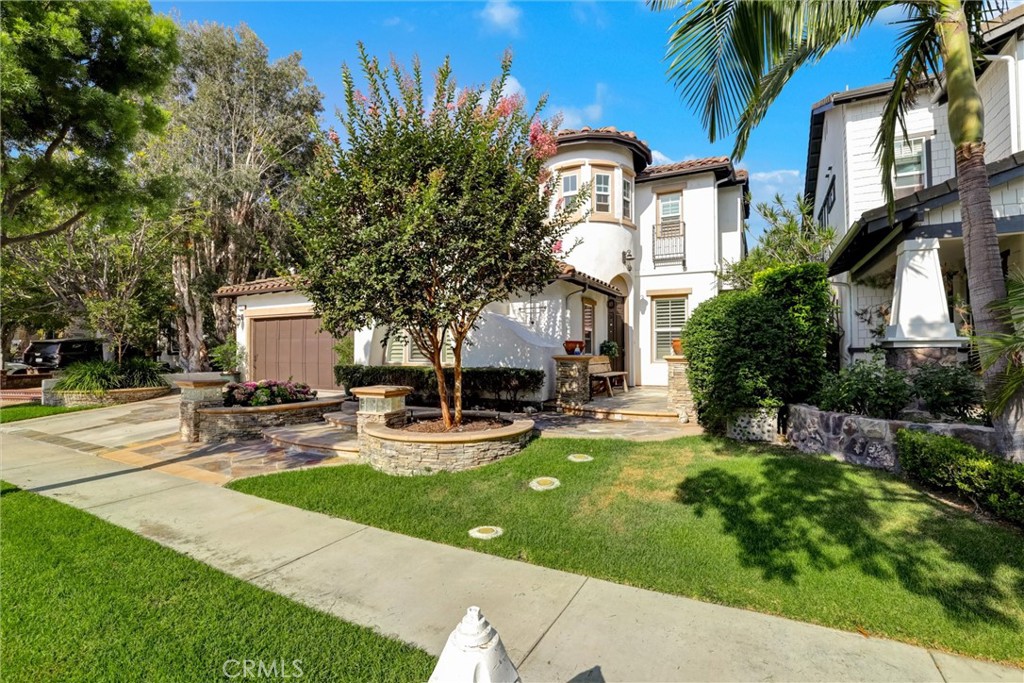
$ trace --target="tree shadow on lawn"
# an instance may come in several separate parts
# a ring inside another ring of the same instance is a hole
[[[1013,531],[985,527],[965,514],[944,509],[941,504],[907,488],[883,473],[853,472],[850,466],[810,456],[763,456],[755,460],[759,470],[748,477],[714,465],[677,485],[676,500],[691,507],[698,518],[715,509],[722,517],[724,531],[739,541],[741,565],[758,568],[765,579],[795,584],[802,568],[823,572],[852,564],[865,574],[885,581],[895,579],[909,592],[937,600],[948,614],[961,621],[987,621],[1020,628],[1019,616],[1006,612],[1016,599],[996,581],[996,574],[1004,565],[1018,572],[1015,589],[1024,581],[1024,564],[1011,544],[1022,540]]]

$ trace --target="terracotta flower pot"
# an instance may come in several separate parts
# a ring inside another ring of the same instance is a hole
[[[567,355],[579,355],[582,351],[584,347],[584,341],[580,340],[567,340],[563,342],[563,347]]]
[[[671,342],[673,353],[675,355],[682,355],[682,343],[680,338],[674,338]]]

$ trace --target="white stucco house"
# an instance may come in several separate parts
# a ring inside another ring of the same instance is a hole
[[[545,369],[548,379],[542,400],[554,396],[554,355],[562,354],[564,340],[584,340],[586,353],[598,354],[601,342],[615,339],[625,353],[614,361],[615,369],[625,371],[629,385],[667,385],[668,371],[664,357],[671,353],[671,344],[695,306],[718,293],[723,286],[717,275],[722,261],[737,261],[746,255],[743,223],[749,212],[747,173],[735,169],[727,157],[714,157],[653,166],[650,148],[632,132],[621,132],[612,127],[560,131],[557,152],[547,163],[560,174],[557,202],[587,188],[589,192],[587,220],[574,227],[563,243],[576,246],[560,257],[560,276],[535,297],[524,296],[490,306],[464,353],[464,366],[501,366]],[[323,388],[333,387],[334,340],[320,332],[311,304],[282,277],[221,288],[217,296],[235,297],[238,315],[237,339],[247,350],[247,378],[295,378]],[[381,328],[354,332],[355,362],[369,364],[426,364],[426,360],[402,335],[389,335]]]
[[[828,263],[842,308],[842,354],[846,363],[863,356],[873,347],[883,347],[890,362],[899,366],[952,357],[966,347],[960,330],[970,298],[965,270],[961,219],[953,148],[948,129],[945,93],[940,85],[923,95],[906,119],[909,142],[897,138],[895,221],[890,221],[885,203],[875,142],[889,83],[833,93],[812,107],[804,196],[812,200],[817,220],[836,228],[840,239]],[[977,76],[986,118],[986,158],[1004,272],[1024,266],[1024,98],[1024,7],[1019,7],[991,23],[985,34],[985,64]]]

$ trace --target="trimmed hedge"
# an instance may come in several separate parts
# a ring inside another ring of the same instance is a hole
[[[858,361],[834,374],[827,375],[820,390],[812,399],[813,404],[825,411],[856,414],[874,418],[895,419],[906,409],[914,393],[905,373],[897,369],[886,366],[880,357],[876,356],[870,361]]]
[[[463,401],[470,406],[475,404],[499,406],[518,407],[523,396],[542,390],[545,378],[544,370],[500,367],[463,367]],[[410,404],[437,405],[439,401],[436,376],[432,366],[380,366],[352,364],[335,366],[335,377],[338,384],[348,389],[361,386],[384,385],[408,386],[414,390],[407,400]],[[450,390],[454,383],[453,368],[445,368],[445,381]]]
[[[722,432],[730,416],[741,410],[776,405],[781,398],[780,390],[787,382],[786,370],[790,361],[787,354],[792,330],[784,310],[780,304],[753,291],[727,291],[700,304],[692,314],[684,330],[683,342],[689,365],[689,382],[697,408],[699,421],[708,431]]]
[[[766,299],[779,305],[785,312],[792,330],[785,365],[786,384],[777,389],[780,399],[787,403],[804,402],[821,388],[823,378],[828,374],[827,345],[834,327],[833,312],[836,307],[828,277],[827,266],[822,263],[805,263],[771,268],[755,274],[752,289]]]
[[[944,490],[956,492],[997,515],[1018,524],[1024,525],[1024,465],[1011,462],[989,454],[954,438],[910,430],[902,430],[897,433],[897,446],[900,464],[904,472],[911,478]]]

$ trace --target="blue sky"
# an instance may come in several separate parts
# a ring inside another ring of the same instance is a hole
[[[709,143],[698,119],[666,80],[663,58],[672,13],[653,13],[638,1],[604,2],[542,2],[511,0],[470,2],[154,2],[154,10],[172,14],[182,21],[216,22],[229,25],[248,24],[267,44],[273,59],[299,50],[310,76],[325,95],[325,122],[331,124],[342,96],[340,69],[342,62],[355,63],[356,41],[363,41],[371,53],[385,58],[392,53],[405,64],[418,54],[426,72],[450,55],[459,82],[477,84],[490,81],[497,73],[502,52],[510,47],[514,54],[513,74],[531,104],[545,92],[550,99],[545,114],[562,113],[567,127],[611,125],[636,132],[655,151],[656,163],[731,153],[732,139]],[[754,201],[767,200],[778,190],[790,197],[802,190],[811,104],[832,92],[887,80],[891,70],[894,38],[899,30],[889,24],[867,28],[856,40],[837,49],[822,62],[797,74],[753,137],[739,166],[750,170]],[[752,215],[751,226],[756,231],[760,222]]]

